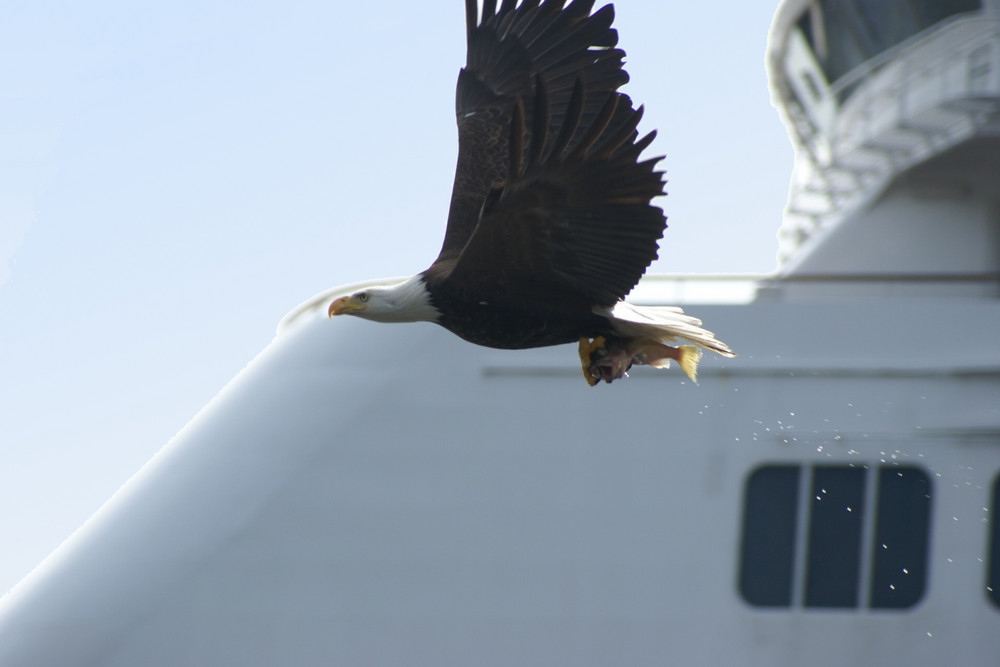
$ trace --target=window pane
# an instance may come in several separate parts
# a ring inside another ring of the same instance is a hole
[[[810,522],[807,557],[805,605],[813,607],[853,607],[857,605],[862,521],[864,506],[865,468],[820,466],[813,469],[813,481],[810,502]]]
[[[744,508],[743,535],[739,584],[741,594],[748,603],[759,606],[787,606],[791,605],[800,466],[768,466],[757,469],[747,480]]]
[[[923,595],[926,581],[930,507],[930,481],[925,473],[913,467],[897,467],[885,466],[879,470],[878,504],[871,595],[871,606],[875,608],[903,608],[916,604]]]

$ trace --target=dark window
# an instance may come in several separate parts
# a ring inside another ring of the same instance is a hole
[[[990,537],[987,582],[987,595],[994,604],[1000,607],[1000,520],[997,515],[1000,511],[1000,476],[998,476],[993,485],[992,502],[990,509],[991,526]]]
[[[748,476],[745,495],[739,583],[741,595],[752,605],[766,607],[854,608],[867,605],[873,608],[896,609],[913,606],[922,598],[925,589],[930,515],[930,479],[921,469],[907,466],[884,466],[873,469],[861,466],[802,466],[777,465],[758,468]],[[809,494],[805,502],[800,502],[800,495],[807,490]]]
[[[914,468],[900,468],[884,467],[879,470],[878,503],[870,604],[875,608],[902,608],[914,606],[924,593],[927,571],[927,546],[929,534],[930,484],[926,474]]]
[[[805,593],[804,604],[810,607],[856,607],[858,600],[858,584],[860,557],[862,518],[864,511],[865,469],[860,467],[823,466],[813,468],[808,537]]]
[[[747,601],[757,606],[787,606],[791,604],[792,584],[800,470],[799,466],[768,466],[755,471],[747,481],[740,579],[740,588]]]

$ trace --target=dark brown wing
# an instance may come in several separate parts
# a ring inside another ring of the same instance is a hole
[[[545,112],[547,97],[544,85],[539,80],[533,102],[536,113],[534,128],[521,127],[528,119],[519,100],[514,104],[509,142],[511,156],[504,186],[490,191],[477,226],[447,278],[453,285],[460,285],[478,299],[489,301],[516,301],[520,307],[546,307],[558,300],[595,305],[611,305],[628,293],[657,254],[657,242],[666,226],[662,211],[649,201],[663,192],[663,174],[655,169],[660,157],[639,162],[639,154],[654,139],[654,132],[638,140],[635,129],[643,112],[632,108],[629,98],[619,92],[589,94],[579,82],[563,112],[563,125],[556,134],[546,131]],[[588,126],[581,114],[591,96],[600,99],[601,107]],[[531,142],[521,141],[527,134],[533,137]]]
[[[484,0],[482,21],[477,17],[477,0],[466,0],[467,38],[467,61],[459,76],[456,94],[456,113],[459,135],[459,154],[446,234],[437,262],[457,259],[476,226],[483,204],[490,190],[504,183],[508,170],[510,126],[515,100],[523,99],[526,128],[535,126],[534,85],[536,77],[544,81],[548,94],[548,119],[551,130],[562,126],[574,86],[580,80],[592,94],[584,101],[580,125],[583,129],[598,114],[605,95],[629,81],[622,67],[623,51],[615,48],[618,33],[610,27],[615,14],[610,4],[590,15],[595,0],[574,0],[564,8],[565,0],[524,0],[515,8],[516,0],[504,0],[498,11],[495,0]]]

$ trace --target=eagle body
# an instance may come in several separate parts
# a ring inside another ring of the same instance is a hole
[[[396,286],[371,288],[332,301],[329,315],[348,314],[383,322],[434,321],[470,343],[502,349],[521,349],[578,342],[583,373],[589,384],[618,379],[635,363],[665,368],[673,359],[693,380],[702,348],[730,357],[733,353],[693,318],[672,307],[640,308],[623,301],[657,255],[658,243],[667,225],[662,210],[650,202],[663,194],[664,177],[656,167],[661,158],[640,159],[656,132],[640,137],[636,129],[643,114],[619,88],[628,81],[610,4],[592,12],[594,0],[522,0],[484,1],[481,18],[475,0],[466,0],[467,61],[459,74],[456,95],[459,152],[445,236],[438,258],[423,272]],[[679,338],[693,345],[671,346]]]
[[[456,335],[473,344],[500,349],[521,349],[549,346],[575,342],[581,337],[581,332],[589,332],[591,338],[611,333],[608,321],[590,311],[590,305],[579,299],[568,299],[552,303],[525,304],[498,299],[490,300],[446,281],[438,283],[432,281],[427,287],[431,302],[440,314],[436,322]]]

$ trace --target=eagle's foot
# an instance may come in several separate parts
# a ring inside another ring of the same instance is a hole
[[[578,351],[582,367],[583,374],[589,386],[595,386],[600,379],[600,373],[595,375],[592,371],[592,358],[595,353],[603,349],[605,344],[605,339],[599,336],[593,339],[585,337],[580,337],[578,345]]]
[[[626,349],[619,346],[608,346],[604,337],[598,336],[593,339],[579,338],[579,354],[585,379],[590,386],[594,386],[601,381],[608,383],[625,376],[632,364],[632,354]]]

